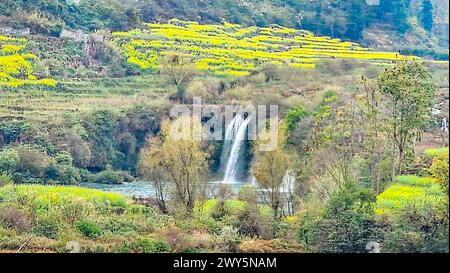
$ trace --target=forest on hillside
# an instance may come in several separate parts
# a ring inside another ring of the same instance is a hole
[[[367,1],[213,0],[196,1],[120,0],[109,1],[73,0],[5,0],[0,3],[0,253],[298,253],[449,253],[449,126],[448,2],[427,0],[381,0],[380,5],[369,5]]]

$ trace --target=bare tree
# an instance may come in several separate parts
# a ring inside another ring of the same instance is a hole
[[[170,55],[165,58],[162,63],[162,73],[168,76],[172,84],[176,85],[177,92],[177,96],[179,100],[184,100],[187,86],[190,83],[197,73],[192,61],[189,57],[179,54],[173,54],[175,55]]]
[[[164,121],[162,125],[162,130],[158,140],[155,142],[149,141],[150,147],[143,152],[141,159],[141,172],[151,179],[156,188],[158,201],[163,208],[167,208],[165,199],[168,188],[170,186],[171,199],[175,204],[179,204],[183,206],[186,212],[191,213],[197,200],[202,197],[202,193],[205,189],[205,184],[204,173],[208,169],[207,160],[208,155],[201,150],[201,142],[192,138],[186,139],[175,139],[170,134],[170,122]],[[189,117],[180,117],[187,120],[182,123],[188,126],[195,126],[194,123],[200,121],[194,121]]]

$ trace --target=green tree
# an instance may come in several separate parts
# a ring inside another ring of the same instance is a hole
[[[432,81],[432,77],[429,70],[424,64],[414,61],[399,64],[391,68],[386,69],[380,76],[377,81],[378,88],[382,95],[388,112],[386,120],[386,128],[392,149],[393,158],[392,171],[393,179],[398,174],[402,173],[407,152],[411,150],[414,142],[420,138],[431,114],[431,110],[436,90],[436,87]]]

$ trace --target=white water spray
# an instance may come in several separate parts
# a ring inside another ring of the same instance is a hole
[[[239,113],[230,123],[227,127],[225,135],[224,154],[225,155],[229,154],[225,171],[224,180],[222,180],[226,183],[231,183],[236,182],[236,178],[237,170],[239,165],[240,153],[245,140],[245,138],[248,126],[251,120],[250,116],[245,119]],[[231,146],[231,151],[229,150]]]

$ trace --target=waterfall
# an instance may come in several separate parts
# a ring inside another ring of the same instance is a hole
[[[295,191],[295,185],[296,179],[294,175],[289,171],[286,171],[286,173],[284,177],[283,178],[283,183],[281,187],[281,192],[291,194]]]
[[[441,126],[441,131],[445,133],[448,133],[449,131],[449,125],[447,120],[445,117],[442,119]]]
[[[238,114],[228,125],[225,134],[225,139],[223,151],[224,158],[228,158],[225,170],[224,178],[223,182],[229,183],[236,182],[236,176],[242,147],[244,143],[247,130],[247,128],[251,120],[251,117],[247,117],[245,120],[242,115]]]

